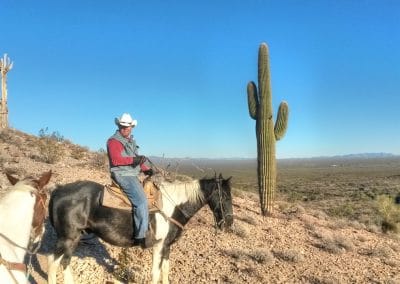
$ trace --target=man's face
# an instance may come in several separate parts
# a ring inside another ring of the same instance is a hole
[[[132,130],[132,126],[126,126],[128,127],[122,126],[120,126],[119,129],[120,134],[125,138],[128,138],[130,135]]]

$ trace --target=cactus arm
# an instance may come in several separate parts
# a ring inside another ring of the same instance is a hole
[[[270,77],[269,51],[268,46],[264,43],[262,43],[259,48],[258,65],[258,84],[260,100],[260,103],[262,106],[261,110],[262,114],[262,120],[272,120],[273,113],[272,106],[272,97]]]
[[[277,141],[281,139],[285,135],[287,128],[288,120],[288,116],[289,112],[288,105],[284,100],[280,105],[278,111],[277,117],[274,128],[275,138]]]
[[[252,81],[250,82],[249,82],[247,86],[248,102],[248,108],[250,117],[255,120],[257,119],[257,109],[259,105],[257,90],[257,88],[254,82]]]

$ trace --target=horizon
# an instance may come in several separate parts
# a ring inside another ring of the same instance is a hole
[[[286,135],[276,143],[276,159],[296,159],[344,155],[348,153],[389,153],[400,156],[400,136],[397,109],[400,104],[400,40],[400,1],[316,1],[304,3],[292,0],[276,1],[204,1],[200,3],[152,1],[144,3],[123,0],[113,5],[105,1],[88,2],[72,1],[44,1],[38,2],[5,0],[0,2],[0,16],[7,25],[2,31],[1,58],[6,52],[14,64],[13,69],[7,74],[9,122],[10,126],[33,135],[47,127],[50,132],[58,132],[66,138],[93,151],[106,148],[106,140],[115,132],[114,118],[127,111],[139,122],[133,133],[140,146],[140,155],[157,156],[227,159],[238,157],[253,159],[257,157],[255,122],[248,114],[246,85],[250,81],[257,83],[257,68],[258,47],[263,41],[269,45],[273,112],[274,122],[280,101],[287,101],[289,106],[289,120]]]
[[[293,160],[300,159],[298,160],[305,159],[337,159],[341,158],[348,159],[354,158],[355,159],[360,159],[367,158],[365,159],[382,158],[399,158],[400,156],[392,153],[380,152],[372,153],[352,153],[339,155],[327,156],[321,156],[299,157],[277,158],[277,160]],[[148,156],[152,158],[163,159],[168,159],[191,160],[257,160],[257,157],[235,157],[215,158],[197,157],[199,158],[187,157],[172,157],[152,156]]]

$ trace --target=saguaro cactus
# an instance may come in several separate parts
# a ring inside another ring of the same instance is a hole
[[[13,64],[7,56],[7,54],[4,54],[4,58],[0,58],[0,63],[1,85],[1,93],[2,95],[0,103],[0,128],[7,128],[8,126],[8,117],[7,96],[7,72],[12,69]]]
[[[276,180],[276,166],[275,143],[283,137],[287,129],[288,115],[288,105],[284,100],[279,107],[275,127],[273,121],[272,100],[270,80],[269,55],[268,47],[264,42],[259,46],[258,67],[258,91],[256,84],[252,81],[248,83],[247,88],[249,115],[256,121],[257,148],[258,162],[258,181],[261,211],[264,216],[272,213],[275,196]]]

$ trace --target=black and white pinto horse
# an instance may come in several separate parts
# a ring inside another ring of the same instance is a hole
[[[10,182],[13,186],[9,188],[0,200],[0,283],[28,283],[26,272],[26,266],[24,263],[24,258],[27,252],[31,252],[29,247],[39,240],[44,231],[44,222],[47,210],[46,202],[47,198],[47,192],[43,187],[49,182],[51,175],[51,171],[42,174],[39,179],[27,178],[20,180],[8,174],[6,174]]]
[[[82,232],[91,232],[110,244],[123,247],[133,246],[133,224],[132,215],[130,211],[104,207],[100,203],[103,189],[103,185],[90,181],[80,181],[57,187],[52,193],[49,206],[50,221],[57,234],[57,242],[54,254],[49,255],[48,284],[56,284],[56,272],[61,262],[64,275],[64,284],[73,283],[73,277],[70,265],[72,255],[79,242]],[[213,178],[206,178],[186,183],[177,183],[161,182],[159,187],[162,194],[163,204],[162,213],[155,213],[155,236],[156,242],[153,248],[152,273],[152,283],[158,283],[161,275],[163,283],[170,283],[168,278],[170,246],[176,241],[181,234],[184,226],[203,206],[208,205],[213,213],[217,227],[220,229],[231,226],[233,222],[232,200],[231,193],[230,178],[224,180],[221,176]]]

